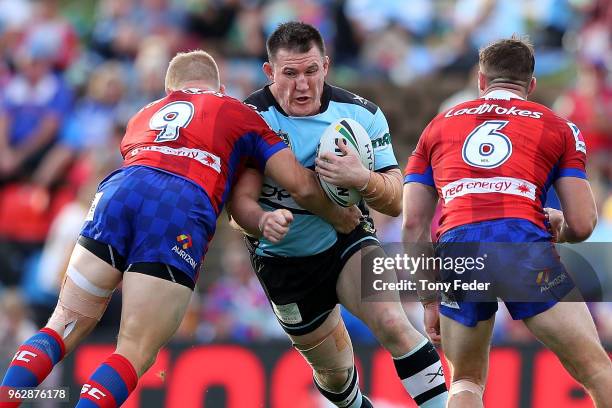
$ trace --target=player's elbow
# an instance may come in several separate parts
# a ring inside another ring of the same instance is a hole
[[[395,217],[399,216],[402,212],[402,203],[401,196],[396,197],[398,198],[394,198],[386,208],[385,214],[392,217]]]
[[[429,237],[430,231],[430,225],[423,220],[427,217],[423,216],[421,217],[413,215],[409,215],[404,217],[402,225],[402,235],[404,242],[414,242],[427,241]]]
[[[294,190],[288,191],[297,204],[303,207],[306,205],[307,206],[314,201],[320,196],[318,189],[316,185],[312,183],[304,183],[299,185]]]
[[[576,242],[582,242],[589,238],[595,228],[597,221],[597,213],[595,207],[589,211],[586,211],[578,215],[572,216],[565,215],[565,220],[571,232],[572,237],[571,241]]]

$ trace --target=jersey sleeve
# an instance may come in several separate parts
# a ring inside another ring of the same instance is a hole
[[[567,129],[564,129],[564,150],[559,162],[556,178],[565,177],[574,177],[587,179],[587,176],[585,168],[586,164],[586,145],[583,137],[578,127],[574,124],[570,122],[566,122]]]
[[[393,150],[389,128],[386,118],[380,108],[378,108],[375,113],[371,124],[367,131],[370,136],[374,153],[374,171],[385,171],[391,168],[396,168],[398,164]]]
[[[244,105],[243,125],[245,128],[244,132],[249,136],[243,140],[248,141],[247,154],[251,163],[256,165],[262,171],[263,171],[269,158],[279,151],[287,147],[280,137],[271,129],[260,115],[252,109]]]
[[[423,132],[419,140],[415,149],[409,159],[404,172],[404,184],[411,182],[416,182],[430,186],[435,187],[432,168],[430,163],[429,140],[430,128],[431,130],[431,122]]]

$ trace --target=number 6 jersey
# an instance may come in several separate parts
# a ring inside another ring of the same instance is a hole
[[[268,159],[275,153],[286,146],[257,113],[246,105],[235,99],[215,92],[196,89],[186,89],[173,92],[167,96],[146,106],[131,119],[121,144],[121,152],[124,159],[124,166],[143,165],[163,170],[193,181],[205,190],[218,216],[241,167],[248,160],[254,161],[262,172]]]
[[[585,168],[586,152],[585,143],[577,127],[542,105],[522,99],[510,92],[498,90],[489,93],[483,98],[460,104],[434,118],[423,132],[405,170],[405,183],[417,182],[435,187],[443,204],[438,236],[450,229],[461,225],[502,218],[519,218],[529,220],[544,229],[543,206],[548,188],[560,177],[571,177],[586,178]]]

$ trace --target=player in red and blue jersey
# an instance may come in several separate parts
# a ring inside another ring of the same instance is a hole
[[[595,225],[597,216],[593,196],[585,174],[586,146],[578,128],[542,105],[525,100],[535,88],[533,47],[526,41],[514,37],[494,43],[480,52],[479,92],[482,98],[455,106],[434,118],[423,132],[405,170],[404,203],[404,241],[409,242],[426,242],[430,240],[430,226],[437,200],[442,200],[442,211],[437,236],[436,255],[446,260],[482,256],[482,272],[467,276],[485,278],[498,291],[489,302],[478,301],[478,295],[470,297],[460,291],[453,300],[442,294],[442,303],[438,304],[436,295],[424,299],[426,329],[431,338],[441,341],[452,372],[448,407],[481,407],[488,367],[488,353],[498,296],[502,298],[513,318],[522,320],[535,336],[554,352],[572,375],[586,387],[598,407],[610,406],[607,395],[612,384],[612,365],[600,343],[592,318],[583,302],[558,302],[575,293],[573,282],[562,265],[551,241],[578,242],[587,239]],[[564,212],[543,208],[547,191],[553,183],[559,195]],[[440,273],[441,282],[452,282],[460,277],[460,272],[443,269]]]
[[[121,323],[116,351],[94,372],[83,387],[77,407],[118,407],[125,401],[141,376],[153,363],[159,350],[171,337],[179,326],[190,299],[206,249],[214,233],[217,218],[241,169],[247,162],[277,181],[308,209],[330,220],[340,231],[349,232],[359,224],[360,211],[356,208],[344,209],[332,204],[323,194],[313,173],[301,166],[283,142],[254,110],[239,101],[224,95],[215,61],[202,50],[177,55],[170,63],[166,77],[167,96],[146,106],[131,119],[121,146],[125,166],[110,175],[100,184],[69,263],[56,308],[45,328],[24,343],[18,350],[2,382],[0,408],[19,406],[19,401],[4,402],[10,388],[36,387],[60,360],[78,344],[94,327],[103,314],[114,289],[122,281],[123,305]]]

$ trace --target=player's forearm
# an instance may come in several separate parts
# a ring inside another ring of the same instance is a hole
[[[584,225],[576,226],[573,227],[569,225],[564,221],[558,238],[558,242],[576,243],[585,241],[590,236],[594,229],[596,222],[596,218],[590,223],[584,223]]]
[[[248,235],[257,238],[261,238],[260,221],[265,213],[257,201],[247,198],[236,197],[228,204],[228,212],[230,216],[230,225],[235,228]]]
[[[292,198],[303,208],[324,219],[334,226],[340,216],[342,208],[332,203],[325,195],[318,181],[317,181],[315,173],[308,170],[301,182],[302,187],[297,192],[291,192]]]
[[[401,213],[402,207],[402,172],[398,169],[392,169],[383,173],[379,173],[371,171],[369,180],[360,191],[360,193],[367,204],[372,208],[384,214],[391,216],[397,216]]]
[[[421,220],[408,221],[405,219],[403,225],[403,234],[404,252],[408,257],[417,259],[421,257],[428,258],[435,256],[431,241],[430,228],[430,222],[426,223]],[[437,271],[432,269],[425,269],[421,268],[415,270],[411,279],[416,282],[421,281],[436,282],[439,276]],[[439,292],[436,290],[423,290],[421,286],[417,286],[418,299],[425,304],[439,299]]]

